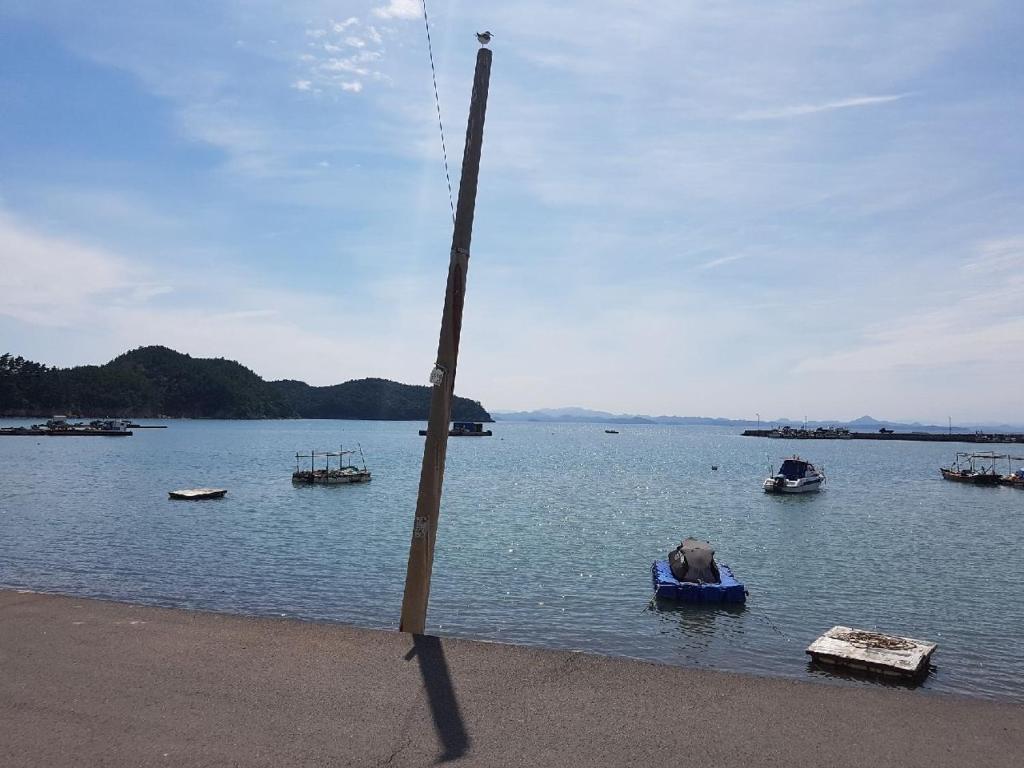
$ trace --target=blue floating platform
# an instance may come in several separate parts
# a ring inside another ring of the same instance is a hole
[[[668,560],[658,560],[653,563],[651,569],[653,585],[657,597],[676,600],[682,602],[711,604],[718,603],[745,603],[746,591],[744,585],[736,579],[730,568],[725,564],[717,563],[721,582],[716,584],[681,582],[673,576]]]

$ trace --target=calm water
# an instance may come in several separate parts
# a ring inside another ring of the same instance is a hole
[[[619,435],[605,435],[601,425],[496,424],[493,439],[451,439],[427,630],[439,634],[566,648],[777,676],[835,678],[808,665],[805,645],[836,623],[922,637],[940,644],[924,688],[1023,701],[1021,643],[1024,633],[1024,490],[965,487],[941,480],[938,471],[959,445],[844,441],[790,442],[748,438],[717,428],[624,426]],[[338,621],[372,627],[397,628],[423,441],[416,423],[284,421],[280,422],[171,422],[167,430],[137,430],[134,437],[66,439],[0,438],[0,585],[200,609]],[[688,534],[710,539],[751,592],[745,609],[650,608],[649,566]],[[328,449],[361,442],[375,480],[363,486],[296,488],[289,483],[295,450]],[[796,451],[825,467],[830,482],[820,495],[776,498],[760,492],[768,461]],[[205,485],[229,488],[224,501],[169,502],[167,490]]]

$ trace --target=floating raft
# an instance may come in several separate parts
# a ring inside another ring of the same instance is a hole
[[[737,580],[728,565],[716,562],[721,582],[716,584],[684,582],[677,580],[672,573],[668,560],[658,560],[653,563],[651,569],[653,586],[657,597],[692,603],[744,603],[746,596],[744,585]]]
[[[169,499],[186,500],[194,500],[215,499],[224,497],[227,492],[227,489],[201,488],[196,489],[186,489],[169,492]]]
[[[835,626],[812,643],[805,651],[816,661],[863,671],[868,671],[905,678],[916,678],[926,675],[931,656],[938,645],[918,640],[841,626]]]

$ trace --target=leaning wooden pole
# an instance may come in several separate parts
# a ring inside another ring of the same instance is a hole
[[[488,48],[480,48],[477,56],[455,219],[446,292],[439,339],[436,365],[431,375],[432,395],[407,571],[399,630],[420,635],[424,631],[441,497],[458,355],[485,115],[492,56]]]

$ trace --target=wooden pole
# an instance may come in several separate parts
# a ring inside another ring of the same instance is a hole
[[[442,489],[461,328],[485,115],[492,55],[489,49],[481,48],[477,55],[452,243],[445,299],[440,331],[436,366],[431,374],[432,394],[400,622],[400,631],[421,635],[424,631]]]

